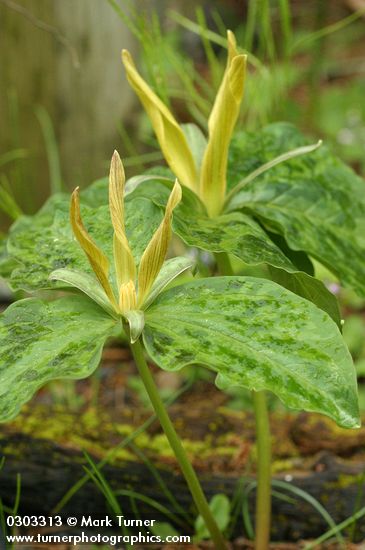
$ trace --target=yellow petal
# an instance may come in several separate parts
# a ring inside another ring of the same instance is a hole
[[[229,145],[235,124],[237,120],[243,95],[246,66],[246,56],[238,54],[233,33],[228,30],[228,56],[226,70],[209,119],[209,141],[202,162],[200,188],[200,195],[206,206],[210,217],[218,215],[223,207],[226,189],[226,171]]]
[[[75,236],[86,255],[95,274],[113,306],[118,311],[118,307],[114,294],[108,279],[108,273],[109,263],[107,258],[88,234],[83,224],[81,217],[79,195],[79,188],[76,188],[72,194],[71,198],[70,217],[72,228]]]
[[[128,81],[138,96],[146,112],[149,117],[166,161],[169,166],[181,183],[187,187],[198,193],[199,187],[198,176],[196,166],[191,152],[184,134],[182,130],[169,110],[153,91],[150,88],[137,71],[130,53],[126,50],[122,51],[122,59],[126,70]]]
[[[136,310],[137,306],[136,290],[135,287],[134,282],[131,280],[126,283],[122,284],[119,291],[119,305],[121,313],[127,313],[125,312]]]
[[[164,217],[160,225],[154,234],[150,242],[144,252],[140,262],[138,278],[138,307],[142,306],[163,264],[166,255],[171,234],[171,221],[173,210],[180,202],[182,194],[181,188],[177,180],[176,180],[166,206]]]
[[[124,211],[124,192],[125,176],[122,162],[118,153],[114,151],[110,167],[109,186],[109,205],[111,218],[114,230],[114,258],[118,287],[130,280],[134,281],[136,276],[136,269],[134,261],[125,232]]]

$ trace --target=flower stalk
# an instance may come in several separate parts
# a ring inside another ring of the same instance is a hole
[[[270,539],[271,513],[271,438],[269,420],[265,392],[261,391],[257,392],[253,391],[252,394],[254,409],[256,429],[257,463],[256,513],[255,514],[255,550],[268,550]]]
[[[142,346],[138,339],[136,342],[130,345],[134,359],[140,375],[160,423],[178,462],[189,488],[199,513],[202,517],[210,534],[216,550],[227,550],[227,547],[210,509],[196,474],[187,456],[186,452],[176,431],[169,417],[165,407],[161,399],[149,368],[145,359]]]

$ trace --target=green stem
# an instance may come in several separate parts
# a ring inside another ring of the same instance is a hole
[[[253,398],[256,429],[257,453],[257,478],[256,507],[255,550],[268,550],[270,539],[271,517],[271,438],[268,411],[266,401],[266,396],[264,391],[257,392],[253,391],[252,394]],[[234,273],[228,255],[225,253],[215,253],[215,257],[220,275],[233,275]]]
[[[256,425],[257,463],[257,474],[256,509],[255,536],[255,550],[268,550],[270,539],[271,513],[271,441],[269,419],[266,400],[266,396],[264,391],[252,392]]]
[[[205,523],[210,533],[215,546],[216,550],[225,550],[227,548],[222,535],[211,512],[198,479],[172,423],[161,399],[149,368],[145,359],[142,346],[138,339],[134,344],[130,344],[133,356],[140,375],[155,411],[171,447],[179,464],[187,483],[197,508]]]

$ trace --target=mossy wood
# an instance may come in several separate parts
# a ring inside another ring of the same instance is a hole
[[[8,425],[0,439],[0,457],[5,455],[5,463],[0,474],[1,498],[5,504],[11,505],[14,498],[17,473],[21,472],[21,514],[48,515],[72,485],[84,475],[85,457],[76,448],[81,446],[93,455],[96,463],[104,457],[111,437],[117,440],[116,432],[130,434],[135,428],[136,419],[125,410],[121,424],[114,424],[104,415],[91,411],[75,419],[70,413],[58,411],[58,421],[54,422],[44,408],[37,420],[36,409],[32,413],[20,416],[13,425]],[[273,462],[274,479],[291,479],[291,484],[309,493],[323,505],[337,524],[351,515],[355,509],[365,505],[363,470],[365,465],[361,450],[364,446],[365,430],[347,431],[335,427],[330,421],[317,416],[300,415],[296,418],[273,413],[272,425],[275,458]],[[195,411],[179,406],[172,407],[171,412],[194,464],[198,471],[208,498],[222,492],[231,499],[237,490],[245,462],[247,475],[242,488],[251,483],[253,477],[248,467],[248,456],[255,452],[253,420],[250,414],[234,412],[219,407],[212,417],[208,404]],[[114,491],[130,489],[156,500],[173,512],[178,511],[168,499],[147,466],[137,459],[132,447],[117,451],[111,463],[104,466],[102,472]],[[325,521],[309,504],[291,493],[281,490],[287,497],[294,498],[294,503],[273,497],[273,517],[272,540],[297,540],[320,536],[327,528]],[[164,439],[155,424],[150,429],[137,438],[134,443],[144,455],[157,465],[158,472],[169,489],[186,511],[193,513],[189,492]],[[66,515],[90,515],[98,517],[109,513],[104,497],[91,481],[75,493],[61,512]],[[138,500],[138,508],[143,517],[167,521],[166,517]],[[118,497],[125,517],[134,517],[133,504],[128,497]],[[365,536],[365,521],[359,520],[355,537],[359,540]],[[234,530],[234,536],[242,536],[243,529],[240,518]],[[59,443],[43,438],[47,431],[60,439]],[[343,457],[355,453],[353,462],[334,456],[337,450]],[[254,490],[249,497],[249,507],[252,515],[254,508]],[[99,440],[100,434],[109,439],[108,443]],[[241,425],[246,427],[242,444]],[[36,438],[30,434],[38,432],[42,437]],[[25,428],[26,434],[19,432],[21,426]],[[301,450],[308,456],[300,458]],[[314,441],[312,436],[314,430],[317,435]],[[197,415],[192,423],[191,414]],[[47,469],[43,458],[47,457]],[[208,418],[212,421],[206,426]]]

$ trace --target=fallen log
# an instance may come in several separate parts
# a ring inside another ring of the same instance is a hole
[[[309,440],[317,453],[306,458],[282,456],[274,460],[274,480],[287,481],[288,489],[274,486],[272,540],[296,541],[316,537],[329,529],[326,521],[310,503],[292,492],[297,488],[311,496],[324,506],[336,524],[344,520],[365,504],[364,478],[365,462],[359,458],[348,460],[334,455],[336,437],[339,440],[338,428],[334,428],[335,435],[331,436],[327,421],[311,415],[299,415],[284,423],[291,438],[285,445],[294,456],[291,446],[295,440],[297,451],[301,444],[308,454]],[[21,477],[20,514],[50,515],[69,489],[85,474],[84,466],[88,464],[84,455],[73,446],[19,432],[20,421],[14,426],[8,427],[0,438],[0,453],[5,459],[0,475],[0,496],[5,506],[12,506],[16,490],[17,474]],[[136,506],[140,517],[173,522],[172,516],[168,517],[145,502],[128,497],[124,491],[131,491],[157,501],[185,523],[186,519],[181,512],[181,508],[193,517],[195,513],[187,487],[173,459],[164,453],[164,449],[151,451],[160,435],[156,426],[144,434],[144,443],[138,438],[136,442],[150,460],[159,466],[154,471],[131,450],[130,456],[117,453],[112,462],[103,466],[102,473],[117,497],[125,517],[134,517]],[[208,459],[206,468],[200,455],[192,457],[208,499],[218,493],[225,493],[230,500],[242,503],[247,497],[249,513],[253,517],[255,493],[253,489],[245,498],[245,494],[255,478],[248,468],[249,460],[247,451],[237,448],[233,459],[225,438],[225,447],[219,446],[219,424],[229,428],[233,437],[234,427],[241,426],[244,419],[247,430],[244,437],[248,446],[252,437],[252,417],[246,413],[233,413],[219,410],[211,427],[217,438],[206,438],[211,447],[212,457],[216,456],[218,465],[215,469]],[[90,515],[95,519],[111,513],[105,498],[93,481],[89,480],[74,494],[61,511],[64,516]],[[364,431],[349,432],[349,447],[345,448],[343,441],[339,444],[342,456],[359,451],[361,459]],[[92,451],[100,435],[94,425],[94,437],[85,437],[82,446],[87,449],[86,440],[97,464],[102,456]],[[283,417],[274,417],[273,427],[275,452],[283,448],[284,441],[275,441],[276,423],[283,429]],[[240,512],[232,536],[247,535]],[[365,538],[365,522],[362,518],[356,524],[356,540]],[[182,420],[182,409],[172,407],[173,418]],[[199,427],[189,424],[191,435],[198,432],[199,442],[202,437]],[[81,417],[73,417],[75,432],[82,422]],[[189,533],[189,528],[174,524],[183,533]],[[219,462],[223,455],[222,448],[227,451],[226,460]],[[321,431],[324,448],[329,450],[320,451]],[[168,489],[174,498],[173,503],[164,488]],[[244,463],[246,463],[246,477],[242,477]],[[184,439],[186,445],[188,440],[185,432]],[[156,471],[162,481],[157,480]],[[313,424],[317,431],[313,433]]]

